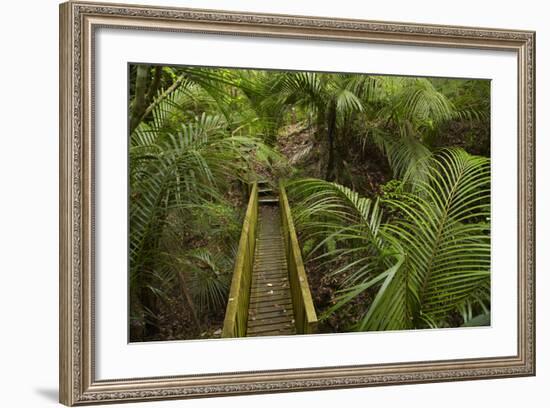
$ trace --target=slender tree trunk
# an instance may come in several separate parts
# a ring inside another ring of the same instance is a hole
[[[147,317],[145,321],[144,331],[146,336],[153,336],[158,333],[158,321],[157,316],[158,310],[156,300],[154,295],[147,285],[142,285],[140,293],[140,297],[141,303],[144,308],[144,312]]]
[[[131,134],[139,124],[144,113],[147,107],[146,102],[147,83],[149,74],[149,65],[138,65],[136,77],[135,96],[131,106],[130,129]]]
[[[153,76],[153,80],[152,80],[147,93],[146,98],[145,105],[146,103],[146,108],[151,104],[155,97],[160,86],[162,76],[163,68],[162,66],[156,66],[155,69]]]
[[[190,293],[188,289],[187,283],[183,272],[179,271],[178,274],[183,294],[186,301],[192,313],[192,316],[198,330],[200,333],[202,330],[200,320],[198,317],[195,306]]]
[[[328,112],[327,117],[327,126],[328,148],[328,156],[326,172],[325,176],[325,180],[330,181],[334,179],[335,154],[334,141],[335,143],[336,123],[336,107],[334,103],[335,102],[331,102]]]

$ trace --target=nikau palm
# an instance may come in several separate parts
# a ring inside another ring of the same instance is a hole
[[[295,182],[290,188],[298,202],[295,207],[296,219],[304,233],[304,240],[318,238],[317,250],[328,242],[334,242],[333,249],[325,249],[318,259],[333,261],[347,259],[346,265],[333,270],[334,274],[347,274],[346,285],[336,305],[327,312],[332,313],[366,290],[373,292],[374,298],[356,328],[360,330],[382,330],[446,326],[447,313],[459,310],[464,304],[475,300],[474,294],[487,302],[490,295],[487,291],[490,273],[489,203],[490,168],[488,159],[471,155],[459,149],[440,151],[428,160],[425,177],[416,182],[415,193],[403,193],[402,198],[389,200],[385,204],[400,212],[401,216],[380,225],[380,209],[377,203],[365,198],[359,198],[350,191],[335,184],[325,186],[322,191],[311,192],[320,183],[314,179]],[[325,197],[313,207],[307,204],[308,197]]]
[[[210,337],[223,317],[248,194],[247,185],[251,180],[284,178],[306,266],[320,276],[321,283],[331,281],[339,290],[317,311],[324,321],[340,317],[346,330],[392,330],[485,325],[490,315],[490,171],[488,122],[490,86],[482,81],[305,72],[287,72],[136,65],[131,67],[129,173],[129,259],[131,338],[140,340],[167,338],[163,314],[174,309],[174,301],[184,304],[181,324],[192,324],[186,335]]]
[[[234,210],[224,197],[224,192],[232,182],[249,182],[253,162],[275,157],[272,150],[255,137],[248,135],[242,123],[234,123],[228,113],[218,109],[218,114],[190,117],[185,107],[199,103],[218,108],[227,101],[214,99],[213,75],[203,75],[202,71],[192,70],[192,76],[187,70],[185,80],[177,80],[178,86],[171,89],[170,93],[161,92],[150,108],[153,121],[140,123],[131,135],[130,152],[130,261],[131,313],[135,325],[145,321],[149,326],[156,324],[155,304],[166,295],[167,283],[185,282],[182,289],[193,313],[223,307],[230,279],[232,247],[226,247],[213,256],[211,248],[196,247],[190,250],[183,249],[185,242],[194,247],[207,236],[211,237],[210,246],[222,245],[228,238],[235,238],[239,232],[238,218]],[[222,224],[224,229],[217,237],[216,226]],[[187,229],[194,229],[195,235],[186,234]],[[204,222],[194,224],[191,220],[200,220]],[[196,317],[197,326],[201,325]]]

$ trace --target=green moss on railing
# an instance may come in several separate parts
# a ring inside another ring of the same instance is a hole
[[[228,338],[235,337],[246,337],[251,279],[253,270],[254,256],[258,215],[258,184],[253,182],[249,201],[243,224],[235,265],[226,311],[222,333],[222,337]]]
[[[317,329],[317,317],[310,290],[303,262],[290,208],[284,184],[280,181],[279,188],[279,199],[281,212],[284,241],[289,274],[290,287],[295,319],[296,332],[302,334],[315,333]]]

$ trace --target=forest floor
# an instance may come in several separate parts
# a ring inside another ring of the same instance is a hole
[[[277,139],[277,149],[288,161],[287,176],[300,177],[310,177],[324,179],[326,172],[326,166],[327,158],[325,153],[327,150],[325,141],[317,136],[314,127],[301,122],[284,127],[280,132]],[[371,197],[381,194],[381,185],[391,180],[391,171],[385,158],[376,147],[367,145],[362,151],[351,151],[345,147],[341,149],[336,149],[336,154],[339,162],[336,181],[356,191],[363,196]]]

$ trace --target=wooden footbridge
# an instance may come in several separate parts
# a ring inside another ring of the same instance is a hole
[[[222,337],[270,336],[315,333],[317,325],[317,316],[314,308],[289,205],[284,185],[280,182],[278,192],[274,190],[265,182],[254,182],[252,186],[246,214],[244,220],[225,317]]]

